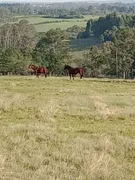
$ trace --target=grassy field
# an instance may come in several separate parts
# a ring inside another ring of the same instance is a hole
[[[33,24],[43,22],[50,21],[54,21],[59,20],[57,21],[65,20],[74,21],[72,22],[77,21],[85,21],[91,19],[95,19],[99,17],[100,16],[90,15],[84,15],[84,18],[82,19],[74,19],[76,18],[72,19],[68,19],[56,18],[46,18],[43,16],[21,16],[19,17],[18,15],[18,18],[19,20],[24,19],[28,20],[31,24]]]
[[[21,17],[17,16],[19,20],[24,19],[28,20],[31,24],[33,24],[43,22],[50,21],[54,21],[59,20],[57,21],[65,20],[74,21],[72,22],[77,21],[85,21],[91,19],[95,19],[99,17],[100,16],[90,15],[84,15],[84,18],[82,19],[77,19],[73,18],[75,19],[70,19],[56,18],[46,18],[43,16],[19,16]]]
[[[54,23],[56,22],[52,23],[44,24],[35,25],[36,31],[39,32],[46,32],[50,30],[51,29],[61,28],[61,30],[66,30],[66,29],[71,27],[75,25],[77,25],[81,27],[85,27],[86,26],[86,22],[84,21],[72,21],[68,22],[64,22]]]
[[[0,86],[0,174],[0,179],[9,180],[42,180],[46,179],[51,180],[56,179],[67,180],[71,179],[82,180],[135,180],[135,81],[130,81],[124,82],[122,81],[85,79],[81,80],[76,77],[75,81],[70,81],[68,77],[58,78],[48,77],[46,80],[43,76],[38,79],[34,77],[1,77]]]
[[[98,18],[100,16],[85,15],[83,19],[67,19],[51,18],[45,18],[42,16],[30,16],[19,17],[18,16],[19,20],[24,19],[28,20],[31,24],[41,23],[44,22],[42,23],[49,21],[53,23],[41,24],[35,25],[35,27],[38,33],[39,32],[45,32],[53,28],[55,29],[56,28],[61,28],[62,30],[66,30],[66,29],[75,25],[82,26],[80,27],[85,27],[87,22],[87,20],[92,19]],[[54,22],[56,21],[70,21],[68,22]]]

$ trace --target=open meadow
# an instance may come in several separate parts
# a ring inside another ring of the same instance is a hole
[[[81,180],[135,180],[135,81],[100,80],[96,79],[85,79],[81,80],[76,77],[74,81],[66,77],[61,78],[57,77],[50,77],[46,78],[42,77],[38,79],[34,76],[26,77],[9,76],[0,78],[0,179],[9,180],[51,180],[55,179],[66,180],[72,179]]]
[[[24,19],[29,21],[29,23],[34,24],[35,27],[37,32],[46,32],[50,30],[51,29],[61,28],[62,30],[66,30],[66,29],[71,27],[75,25],[77,25],[81,27],[86,27],[86,24],[89,19],[95,19],[99,17],[100,16],[90,15],[85,15],[83,19],[79,19],[75,18],[71,19],[57,18],[47,18],[43,16],[26,16],[18,17],[19,21],[20,20]]]
[[[62,30],[65,30],[75,25],[82,27],[85,27],[86,26],[86,22],[84,21],[69,21],[65,22],[53,22],[44,24],[40,24],[36,25],[35,26],[37,32],[46,32],[50,30],[50,29],[54,29],[59,28]]]

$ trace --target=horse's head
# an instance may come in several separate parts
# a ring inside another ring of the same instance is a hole
[[[65,65],[64,68],[65,71],[67,69],[67,65]]]
[[[67,65],[65,65],[64,68],[65,71],[67,69],[68,70],[72,68],[73,67],[71,67]]]
[[[29,64],[28,69],[31,69],[31,65],[30,66]]]
[[[29,69],[36,70],[38,68],[34,65],[29,65],[28,67]]]

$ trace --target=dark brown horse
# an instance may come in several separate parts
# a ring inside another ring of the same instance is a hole
[[[29,67],[28,68],[33,70],[38,78],[40,74],[44,74],[45,77],[47,77],[48,71],[49,70],[45,67],[38,67],[34,65],[29,65]]]
[[[74,80],[74,76],[77,74],[80,74],[80,78],[81,80],[84,75],[84,69],[83,68],[75,67],[77,68],[70,67],[72,66],[65,65],[64,70],[68,70],[70,78],[71,80],[71,76],[72,76]]]

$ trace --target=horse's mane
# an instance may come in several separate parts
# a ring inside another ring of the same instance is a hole
[[[65,68],[69,68],[72,69],[74,68],[68,65],[65,65]]]
[[[32,64],[29,66],[36,67],[38,66]]]

